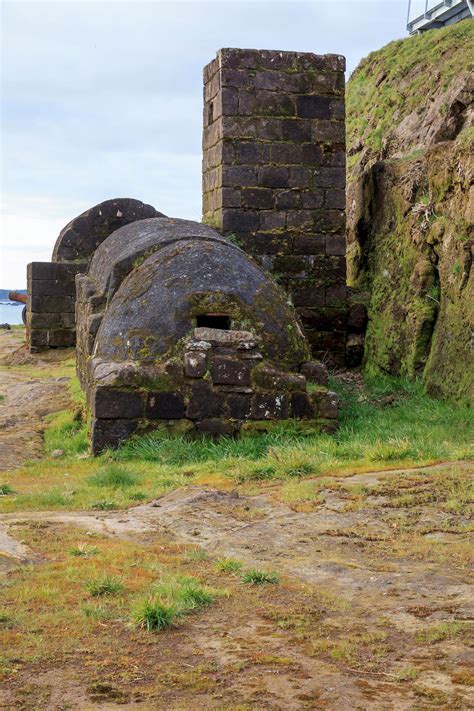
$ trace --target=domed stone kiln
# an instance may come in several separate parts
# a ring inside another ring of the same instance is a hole
[[[209,227],[194,222],[157,217],[134,222],[115,231],[95,250],[88,273],[77,276],[78,371],[93,413],[92,444],[94,453],[117,445],[132,434],[159,427],[188,433],[229,434],[268,427],[270,422],[292,418],[309,421],[313,427],[334,429],[337,413],[337,398],[326,389],[323,369],[310,362],[308,344],[297,315],[286,294],[241,249]],[[316,380],[308,393],[308,377]]]

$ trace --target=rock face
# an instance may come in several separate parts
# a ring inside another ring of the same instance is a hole
[[[309,347],[297,315],[283,291],[240,249],[207,226],[184,220],[152,218],[121,228],[98,247],[87,275],[77,275],[78,370],[93,414],[92,441],[94,453],[117,445],[133,433],[161,427],[174,431],[218,435],[269,428],[274,422],[290,418],[304,421],[313,428],[331,430],[337,425],[337,397],[326,389],[327,375],[324,367],[309,363]],[[310,393],[307,388],[308,379],[314,383]]]
[[[368,316],[364,359],[366,371],[422,377],[429,391],[436,396],[467,400],[473,398],[474,292],[472,263],[474,195],[472,183],[472,82],[465,61],[473,42],[474,23],[466,21],[442,30],[435,30],[391,44],[364,60],[351,78],[347,86],[349,178],[347,210],[348,220],[348,277],[350,286],[369,291]]]
[[[26,317],[27,339],[31,352],[54,347],[74,346],[76,339],[75,312],[76,295],[75,276],[86,271],[97,247],[114,231],[120,227],[148,217],[162,216],[153,207],[138,200],[126,198],[120,198],[100,203],[75,218],[62,229],[54,248],[51,262],[33,262],[28,265],[27,274],[28,290]]]

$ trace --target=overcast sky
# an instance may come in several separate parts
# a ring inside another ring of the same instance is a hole
[[[300,0],[184,2],[100,1],[0,2],[2,13],[2,142],[1,181],[2,215],[0,288],[25,288],[28,261],[48,261],[57,235],[64,224],[87,208],[108,198],[131,197],[148,202],[167,215],[199,220],[201,216],[201,165],[202,68],[222,46],[345,54],[350,73],[361,58],[395,38],[406,36],[406,0]]]

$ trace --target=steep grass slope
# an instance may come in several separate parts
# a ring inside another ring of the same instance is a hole
[[[472,176],[473,112],[472,49],[474,45],[474,22],[466,21],[453,26],[391,43],[363,60],[349,81],[347,89],[348,188],[348,268],[350,285],[369,290],[369,322],[366,339],[365,366],[367,371],[423,377],[429,391],[438,396],[469,401],[474,395],[473,372],[474,292],[472,262],[474,197]]]

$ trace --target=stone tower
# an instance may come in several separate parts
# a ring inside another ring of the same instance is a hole
[[[240,245],[263,265],[288,292],[301,317],[314,355],[321,356],[328,354],[338,363],[344,360],[346,333],[345,210],[345,180],[344,57],[338,55],[235,49],[221,49],[204,70],[203,193],[203,215],[206,222],[227,234],[233,234]]]

